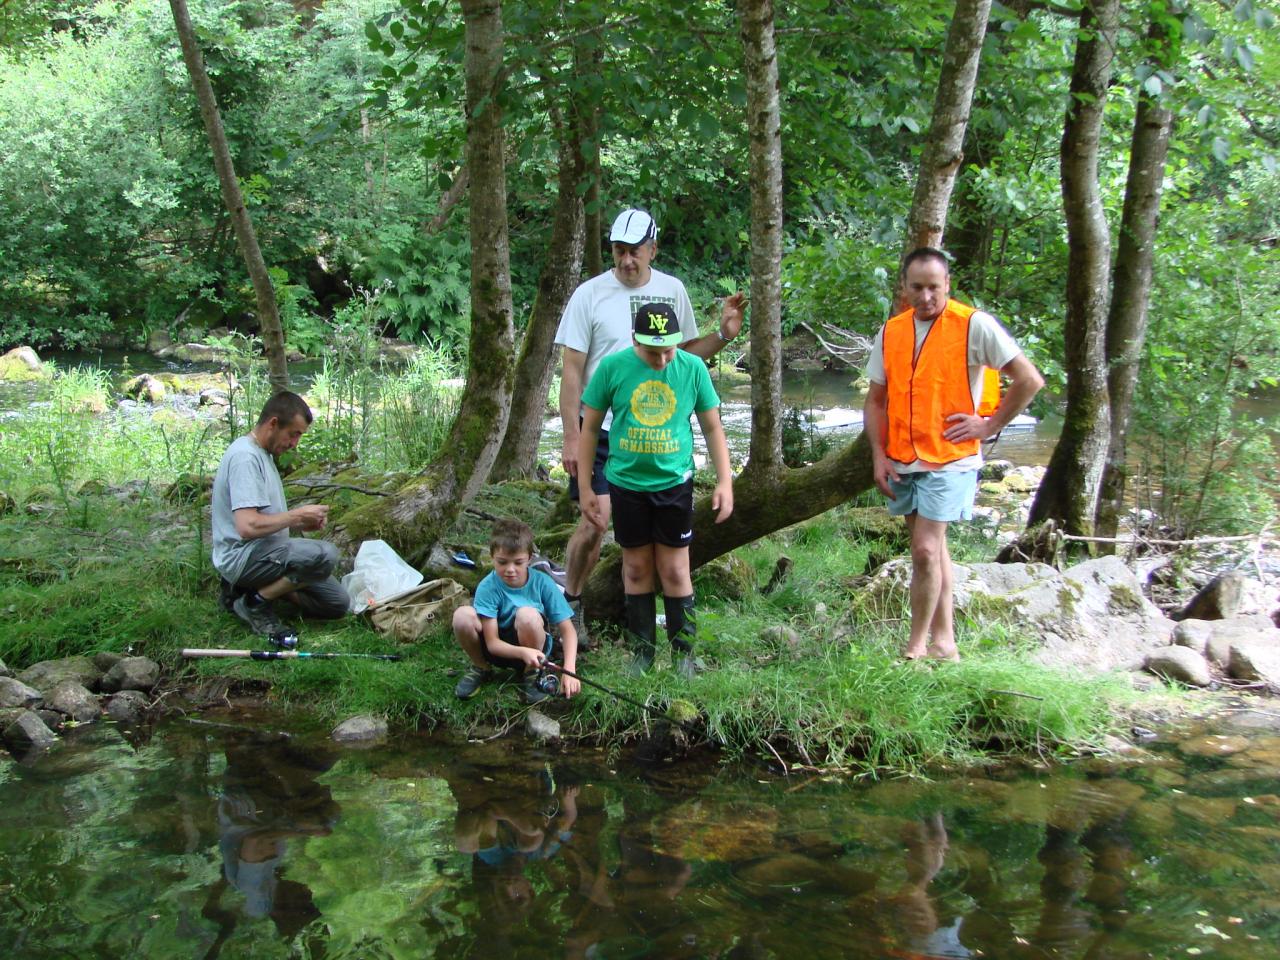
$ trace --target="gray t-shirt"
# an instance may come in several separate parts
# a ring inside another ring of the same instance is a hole
[[[235,440],[225,452],[214,479],[212,493],[212,563],[221,575],[234,584],[243,571],[251,543],[289,540],[290,532],[286,529],[252,541],[246,541],[239,536],[235,528],[234,510],[254,507],[264,513],[282,513],[288,510],[282,482],[273,459],[249,434]]]

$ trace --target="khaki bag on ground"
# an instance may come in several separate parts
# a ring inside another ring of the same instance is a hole
[[[470,602],[470,594],[459,582],[447,578],[433,579],[372,606],[368,610],[372,625],[379,633],[401,642],[413,642],[444,624],[449,624],[453,613],[458,607]]]

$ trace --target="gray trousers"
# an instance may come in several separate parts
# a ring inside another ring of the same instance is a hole
[[[348,613],[350,599],[345,589],[332,573],[339,557],[339,551],[334,545],[324,540],[291,537],[286,541],[257,540],[251,544],[249,558],[240,577],[233,586],[239,590],[255,590],[283,577],[301,586],[280,599],[295,603],[304,616],[319,619],[339,619]]]

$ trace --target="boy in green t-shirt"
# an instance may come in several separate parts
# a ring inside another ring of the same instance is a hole
[[[579,464],[592,462],[605,410],[612,410],[609,457],[604,470],[611,497],[615,539],[622,548],[627,629],[636,646],[633,668],[639,673],[651,666],[655,651],[655,587],[659,581],[663,591],[667,634],[678,657],[676,668],[686,677],[696,673],[692,642],[696,632],[688,547],[692,540],[693,484],[694,467],[691,416],[696,413],[718,480],[711,500],[718,524],[729,517],[733,508],[732,478],[728,450],[718,410],[719,402],[703,360],[677,348],[682,338],[677,314],[668,303],[649,303],[639,307],[633,320],[633,347],[602,359],[584,392]],[[580,487],[580,508],[584,518],[602,530],[606,524],[595,495],[586,485]]]

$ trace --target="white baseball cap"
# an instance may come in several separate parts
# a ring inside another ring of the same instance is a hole
[[[658,231],[655,221],[649,213],[639,209],[631,208],[620,213],[613,223],[609,238],[610,242],[618,242],[630,245],[636,245],[655,240]]]

